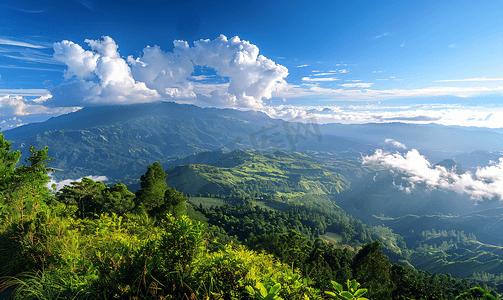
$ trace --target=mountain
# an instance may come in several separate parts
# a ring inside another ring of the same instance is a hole
[[[332,124],[327,124],[320,127],[322,133],[325,134],[348,138],[363,144],[380,144],[384,143],[386,139],[393,139],[403,144],[409,148],[413,148],[417,149],[431,161],[440,161],[448,158],[452,158],[458,154],[480,150],[487,151],[499,150],[503,149],[503,135],[501,131],[497,131],[490,129],[472,127],[446,126],[435,124],[428,124],[424,125],[416,124],[392,123],[384,123],[380,124],[360,124],[354,125]],[[457,158],[456,161],[464,163]]]
[[[105,175],[110,178],[122,181],[135,180],[146,170],[146,166],[156,161],[164,163],[177,158],[205,151],[251,146],[248,136],[265,126],[271,126],[278,122],[259,112],[246,112],[229,109],[203,108],[192,105],[183,105],[167,102],[160,103],[138,104],[124,106],[86,107],[76,112],[54,118],[42,123],[31,124],[3,132],[7,139],[13,141],[13,148],[26,153],[30,144],[38,148],[49,146],[49,155],[55,158],[51,165],[56,171],[53,175],[58,179],[75,178],[90,175]]]
[[[452,159],[446,159],[434,165],[436,166],[440,166],[444,167],[448,170],[451,171],[451,170],[455,173],[459,175],[463,174],[467,172],[467,169],[463,167],[460,163]]]
[[[470,168],[483,167],[490,165],[491,162],[498,162],[500,158],[503,158],[503,151],[491,151],[478,150],[467,153],[462,153],[454,156],[455,160],[465,166]]]
[[[52,174],[57,180],[72,179],[90,175],[105,175],[112,182],[134,183],[146,171],[146,166],[158,161],[169,167],[195,162],[205,158],[202,153],[220,150],[224,153],[237,149],[248,149],[263,152],[279,150],[283,151],[312,152],[321,155],[346,152],[354,154],[362,152],[368,154],[375,148],[390,147],[384,140],[393,139],[411,148],[417,148],[432,161],[451,159],[456,155],[475,150],[491,151],[503,149],[503,135],[499,131],[451,126],[406,124],[401,123],[352,125],[334,124],[317,125],[315,119],[311,124],[291,122],[273,119],[261,112],[201,107],[170,102],[161,102],[116,106],[86,107],[78,111],[50,119],[44,122],[29,124],[4,132],[6,139],[13,142],[13,147],[27,154],[30,144],[39,149],[49,145],[49,155],[55,158],[50,166],[56,171]]]

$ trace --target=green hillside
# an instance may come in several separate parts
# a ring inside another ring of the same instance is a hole
[[[307,194],[322,195],[336,194],[349,188],[351,183],[345,176],[322,164],[319,158],[302,153],[277,151],[273,153],[262,155],[258,152],[242,150],[236,150],[210,165],[196,164],[179,166],[167,170],[169,177],[167,183],[178,190],[190,195],[207,194],[221,194],[225,195],[245,193],[250,194],[255,193],[272,194],[284,198],[290,198]]]
[[[503,273],[503,247],[499,246],[491,245],[479,242],[473,233],[467,234],[463,231],[457,231],[453,230],[449,231],[432,229],[432,230],[423,231],[416,242],[416,249],[413,250],[410,260],[414,267],[434,273],[447,273],[454,274],[458,277],[467,278],[473,277],[475,279],[485,281],[479,274],[490,274],[495,277]],[[501,278],[497,284],[503,284]]]

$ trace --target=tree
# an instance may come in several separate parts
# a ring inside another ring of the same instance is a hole
[[[72,205],[77,206],[77,210],[75,213],[78,218],[92,217],[101,213],[102,194],[100,193],[107,187],[101,182],[96,182],[91,179],[85,177],[79,182],[71,182],[71,186],[64,186],[56,195],[56,200],[68,206]]]
[[[125,185],[121,183],[117,183],[111,187],[107,187],[103,192],[103,211],[108,212],[112,212],[121,215],[130,211],[132,211],[135,206],[135,194],[129,191]]]
[[[391,264],[380,249],[380,244],[378,240],[364,245],[354,258],[353,265],[354,274],[357,281],[361,283],[368,291],[370,298],[374,299],[391,299]]]
[[[179,192],[174,188],[169,188],[165,191],[164,198],[164,202],[169,213],[176,217],[179,217],[186,214],[186,207],[185,203],[188,199],[182,194],[184,193]]]
[[[111,187],[107,187],[101,182],[96,182],[91,179],[85,177],[79,182],[72,182],[70,186],[63,187],[56,195],[56,200],[68,206],[74,204],[77,208],[75,213],[77,217],[82,218],[90,217],[91,218],[103,213],[114,213],[121,215],[134,209],[134,199],[135,195],[128,190],[124,184],[116,184]]]
[[[0,134],[0,200],[3,208],[9,210],[5,213],[19,215],[23,221],[27,215],[37,211],[49,201],[50,197],[50,189],[45,186],[49,183],[50,179],[47,173],[49,169],[45,166],[52,160],[48,155],[48,146],[40,150],[35,150],[33,146],[30,146],[30,156],[25,161],[30,165],[22,165],[16,168],[14,167],[18,162],[21,155],[19,151],[10,152],[12,145],[4,140],[3,134]]]
[[[18,163],[21,156],[21,152],[19,150],[15,151],[11,151],[12,147],[10,141],[5,141],[4,136],[1,132],[0,134],[0,193],[4,191],[8,188],[8,184],[13,174],[15,166]]]
[[[141,207],[147,211],[152,211],[154,208],[159,207],[164,203],[164,199],[165,193],[168,188],[166,181],[167,175],[162,168],[161,164],[157,161],[151,166],[147,166],[148,169],[145,175],[142,175],[140,184],[141,188],[136,192],[136,199],[135,201],[136,207],[140,208]]]
[[[13,213],[10,211],[5,211],[4,207],[13,205],[15,203],[9,203],[12,205],[8,205],[8,199],[7,197],[10,193],[9,189],[11,185],[13,178],[14,173],[14,169],[19,160],[21,156],[21,151],[11,151],[12,146],[10,142],[5,141],[4,137],[2,133],[0,133],[0,202],[2,205],[2,209],[0,213],[7,215]]]
[[[490,293],[479,287],[474,287],[469,290],[469,292],[466,292],[460,295],[455,298],[457,300],[494,300],[499,299],[494,296],[490,294]]]

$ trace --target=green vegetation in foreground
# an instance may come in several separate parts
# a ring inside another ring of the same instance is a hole
[[[357,298],[364,295],[370,299],[408,299],[412,298],[451,299],[462,293],[487,293],[467,282],[447,276],[444,281],[432,282],[426,274],[391,265],[382,252],[378,241],[364,245],[358,253],[339,249],[320,240],[316,240],[334,260],[328,260],[322,252],[302,251],[313,247],[309,240],[294,231],[278,235],[267,244],[257,239],[256,247],[266,251],[260,253],[234,243],[219,243],[229,237],[218,227],[210,227],[187,216],[184,195],[166,185],[166,175],[158,163],[151,165],[141,180],[141,188],[134,196],[118,184],[108,189],[100,183],[88,179],[55,193],[45,186],[49,181],[47,164],[50,160],[47,154],[47,148],[40,150],[31,149],[27,164],[16,168],[21,152],[11,152],[11,145],[0,135],[0,289],[14,289],[12,296],[16,299],[320,299],[330,297],[345,299]],[[346,291],[328,274],[312,277],[308,276],[307,268],[326,270],[325,265],[339,272],[340,282],[348,282]],[[189,214],[199,215],[190,209]],[[301,258],[308,262],[303,266]]]

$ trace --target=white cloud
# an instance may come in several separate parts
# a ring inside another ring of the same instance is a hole
[[[31,115],[52,114],[50,115],[58,114],[58,115],[77,110],[74,108],[49,108],[39,104],[45,101],[50,98],[49,95],[44,96],[34,100],[28,100],[23,97],[17,95],[15,96],[6,96],[0,97],[0,117],[23,116]]]
[[[454,79],[440,80],[436,80],[432,82],[475,82],[494,81],[503,81],[503,78],[468,78],[464,79]]]
[[[84,50],[81,46],[70,41],[64,41],[54,44],[54,58],[66,64],[68,67],[64,75],[67,80],[74,79],[69,83],[63,84],[50,91],[53,96],[52,105],[66,105],[123,104],[147,102],[159,100],[160,96],[157,92],[146,87],[145,83],[135,81],[131,74],[131,70],[124,59],[120,57],[116,43],[109,36],[105,36],[100,40],[84,40],[93,50]]]
[[[174,52],[164,52],[157,46],[145,48],[142,56],[135,59],[130,56],[128,60],[132,67],[132,73],[135,79],[145,82],[147,86],[155,89],[161,94],[176,97],[177,93],[172,93],[172,88],[176,88],[181,95],[193,95],[183,90],[191,87],[186,85],[187,79],[194,70],[194,65],[207,67],[215,70],[218,76],[225,77],[229,79],[226,91],[214,90],[205,95],[199,95],[196,90],[202,85],[192,87],[199,100],[207,103],[233,107],[250,108],[260,108],[264,106],[262,99],[268,99],[272,98],[272,93],[287,86],[284,80],[288,74],[288,69],[259,54],[258,47],[246,41],[242,41],[237,36],[230,39],[222,35],[214,40],[203,40],[195,41],[192,48],[186,41],[174,41]]]
[[[320,73],[312,74],[312,76],[321,76],[334,75],[333,72],[328,72],[330,73]]]
[[[370,163],[379,163],[384,166],[395,169],[407,174],[406,180],[411,184],[413,189],[418,184],[422,183],[433,189],[445,189],[454,191],[461,194],[468,194],[472,199],[476,200],[491,199],[496,197],[503,201],[503,159],[500,159],[499,163],[494,165],[478,169],[475,174],[469,172],[459,175],[453,170],[448,170],[442,166],[434,166],[423,156],[415,149],[413,149],[404,155],[398,153],[390,154],[379,149],[371,156],[365,156],[362,160],[363,164]]]
[[[340,86],[348,88],[369,88],[374,84],[372,83],[347,83],[345,84],[337,84]]]
[[[30,62],[34,63],[55,64],[61,64],[61,63],[55,60],[50,54],[46,54],[38,50],[34,49],[19,49],[21,50],[13,51],[6,51],[4,52],[18,53],[18,55],[14,55],[4,54],[2,56],[14,59]]]
[[[0,44],[14,46],[32,48],[38,49],[49,48],[46,46],[42,45],[38,45],[28,42],[21,41],[17,41],[12,39],[6,38],[0,38]]]
[[[296,68],[300,68],[310,66],[306,64],[302,65],[295,66]]]
[[[336,123],[351,124],[378,123],[400,122],[407,123],[424,124],[435,123],[448,126],[450,125],[480,127],[497,128],[503,128],[503,107],[497,108],[487,108],[469,106],[465,106],[461,104],[445,104],[441,103],[437,104],[421,104],[392,106],[388,105],[381,105],[376,102],[368,105],[350,105],[328,106],[284,105],[268,106],[260,110],[275,118],[285,119],[283,115],[295,113],[298,114],[305,114],[312,113],[318,124]],[[299,90],[292,89],[289,93],[295,96],[297,92],[302,94],[303,90],[299,88]],[[327,93],[323,87],[312,86],[312,90],[320,90],[325,94]],[[347,95],[344,90],[329,90],[334,93],[334,96],[339,96],[334,91]],[[315,112],[326,108],[331,109],[322,113]],[[356,93],[360,90],[352,90]]]
[[[408,149],[406,148],[408,147],[403,144],[399,142],[392,139],[385,139],[385,143],[387,144],[391,144],[393,147],[403,149]]]
[[[56,186],[56,191],[62,190],[61,189],[65,186],[70,186],[72,182],[81,182],[83,177],[80,178],[75,180],[71,179],[68,179],[60,181],[56,181],[52,175],[52,173],[48,173],[49,177],[51,178],[49,183],[45,186],[52,189],[52,185],[55,184]],[[95,176],[91,175],[87,176],[84,176],[96,182],[101,182],[106,181],[109,179],[105,176]]]
[[[303,76],[302,81],[311,82],[323,82],[334,81],[338,81],[341,79],[333,78],[316,78],[304,77]]]
[[[0,68],[17,69],[35,70],[47,71],[51,71],[62,72],[62,70],[54,69],[43,68],[31,67],[27,67],[11,65],[0,65]]]
[[[342,74],[347,73],[349,72],[349,71],[345,69],[341,69],[343,70],[339,70],[339,73],[344,73]]]
[[[43,96],[49,94],[49,91],[45,89],[0,89],[0,96],[10,96],[8,95],[17,96]]]
[[[19,95],[11,96],[12,95],[0,96],[0,126],[2,130],[7,130],[32,122],[39,121],[37,122],[43,121],[49,118],[76,111],[80,109],[80,107],[57,107],[55,108],[47,107],[43,105],[51,96],[49,93],[36,99],[29,100]]]
[[[378,39],[389,35],[390,33],[389,32],[385,32],[385,33],[375,36],[374,40],[375,39]]]

